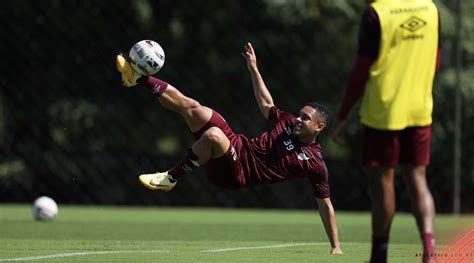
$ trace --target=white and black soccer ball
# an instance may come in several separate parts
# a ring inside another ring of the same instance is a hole
[[[155,74],[163,67],[165,60],[165,55],[164,51],[160,45],[156,42],[151,40],[142,40],[133,45],[129,53],[129,60],[132,67],[135,71],[141,75],[151,75]]]
[[[52,220],[57,216],[58,212],[58,207],[55,201],[51,198],[46,196],[44,196],[37,198],[34,202],[32,208],[32,214],[34,219],[36,220],[43,221],[47,221]]]

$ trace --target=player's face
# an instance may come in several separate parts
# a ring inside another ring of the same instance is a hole
[[[316,110],[309,106],[304,106],[300,111],[297,117],[294,129],[293,134],[301,138],[315,138],[323,130],[326,125],[322,118],[316,114]]]

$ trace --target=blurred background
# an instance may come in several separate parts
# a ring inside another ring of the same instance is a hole
[[[3,2],[0,10],[1,60],[0,67],[0,203],[27,203],[42,195],[50,196],[61,204],[80,204],[241,207],[311,209],[316,207],[309,184],[304,179],[231,191],[220,189],[209,183],[201,170],[184,177],[171,193],[149,191],[138,184],[137,174],[168,170],[194,141],[183,120],[176,114],[162,108],[156,99],[143,88],[123,88],[113,62],[118,52],[127,52],[134,43],[143,39],[152,39],[161,44],[166,54],[165,67],[156,75],[180,88],[182,92],[215,109],[223,115],[237,133],[255,137],[269,127],[261,115],[254,99],[250,78],[240,53],[244,44],[250,40],[256,50],[260,69],[277,105],[284,110],[294,114],[306,101],[319,101],[336,113],[356,53],[359,19],[368,2],[361,0],[257,0],[252,1],[142,0],[95,1],[91,0],[53,0],[37,1],[18,0]],[[472,212],[474,208],[474,142],[474,1],[464,1],[461,14],[454,0],[437,1],[442,21],[442,65],[433,90],[435,101],[431,164],[428,169],[429,183],[439,212]],[[322,143],[329,172],[333,203],[337,210],[370,210],[367,176],[359,163],[360,127],[357,116],[358,107],[351,112],[346,145],[336,145],[325,133]],[[397,203],[399,210],[410,211],[410,204],[402,177],[397,176]]]

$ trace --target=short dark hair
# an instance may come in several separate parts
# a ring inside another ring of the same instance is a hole
[[[324,106],[318,103],[314,102],[309,102],[305,104],[305,106],[309,106],[315,109],[317,115],[323,117],[326,124],[326,126],[329,122],[330,117],[330,113],[328,109]]]

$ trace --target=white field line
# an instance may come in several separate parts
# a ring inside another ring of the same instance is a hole
[[[245,247],[241,247],[223,248],[217,249],[203,250],[200,252],[212,253],[227,252],[231,251],[246,250],[263,249],[282,248],[288,247],[303,246],[311,246],[324,245],[328,245],[328,242],[319,242],[317,243],[301,243],[285,244],[269,245],[263,246]]]
[[[39,256],[32,256],[26,257],[10,258],[0,259],[0,262],[24,261],[28,261],[48,259],[66,257],[82,256],[93,255],[111,254],[126,253],[165,253],[170,251],[168,250],[120,250],[118,251],[100,251],[84,252],[80,252],[64,253],[47,255]]]
[[[38,256],[21,257],[15,258],[10,258],[0,259],[0,262],[27,261],[42,260],[47,259],[67,257],[108,254],[129,253],[166,253],[171,251],[169,250],[114,250],[108,251],[102,251],[80,252],[76,252],[55,254]],[[227,252],[231,251],[248,250],[262,249],[283,248],[287,247],[308,246],[314,246],[329,245],[328,242],[315,242],[313,243],[299,243],[281,244],[260,246],[246,247],[236,247],[213,249],[206,250],[202,250],[199,252],[212,253]],[[345,242],[341,245],[347,245],[354,244],[354,242]],[[371,244],[369,243],[357,243],[360,244]]]

